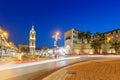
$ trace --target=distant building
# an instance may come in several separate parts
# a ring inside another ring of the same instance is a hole
[[[27,45],[20,44],[19,47],[19,52],[22,53],[28,53],[29,51],[29,46]]]
[[[8,44],[9,42],[9,51],[12,52],[18,52],[18,49],[13,42],[9,41]]]
[[[105,37],[107,43],[108,42],[120,42],[120,29],[115,29],[117,30],[113,30],[108,32],[103,33]]]
[[[35,53],[36,43],[36,33],[33,25],[32,28],[30,31],[29,44],[29,51],[31,55]]]
[[[3,49],[7,47],[8,47],[8,32],[6,31],[1,27],[0,28],[0,48]]]
[[[2,55],[6,54],[10,52],[16,52],[17,50],[17,48],[14,44],[14,43],[8,40],[9,35],[7,31],[5,30],[0,26],[0,54]]]

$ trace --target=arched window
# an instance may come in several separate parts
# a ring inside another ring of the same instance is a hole
[[[34,38],[34,34],[32,34],[32,38]]]
[[[32,42],[32,46],[34,46],[34,42]]]

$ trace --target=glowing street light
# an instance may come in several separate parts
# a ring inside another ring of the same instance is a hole
[[[51,37],[55,39],[54,44],[54,45],[57,49],[58,46],[57,43],[60,38],[60,34],[61,33],[57,32]]]
[[[56,35],[60,35],[60,33],[58,32],[56,32]]]

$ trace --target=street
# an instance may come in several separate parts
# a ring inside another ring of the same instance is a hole
[[[56,70],[60,68],[71,64],[80,62],[90,60],[98,59],[107,58],[111,58],[111,55],[110,57],[108,56],[109,57],[105,56],[78,56],[76,57],[72,57],[61,59],[48,60],[40,62],[35,62],[31,63],[21,64],[13,65],[2,68],[0,68],[0,79],[3,80],[33,80],[31,79],[35,80],[33,79],[37,80],[47,76],[46,73],[47,75],[49,71],[50,72],[54,70]],[[112,57],[113,59],[113,56]]]

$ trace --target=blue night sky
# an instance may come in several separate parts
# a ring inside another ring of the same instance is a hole
[[[29,44],[29,31],[34,24],[37,35],[37,47],[47,46],[49,47],[53,47],[53,39],[51,38],[55,31],[60,31],[61,35],[61,39],[59,42],[59,46],[63,46],[64,44],[64,32],[72,28],[74,28],[81,31],[91,31],[92,33],[99,32],[104,32],[120,28],[120,1],[118,0],[0,0],[0,25],[3,26],[4,29],[8,31],[10,35],[9,38],[12,41],[17,45],[20,44]]]

